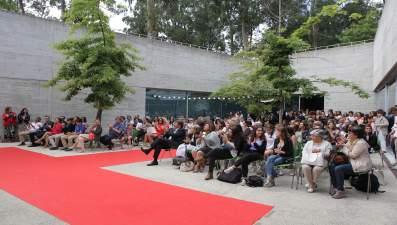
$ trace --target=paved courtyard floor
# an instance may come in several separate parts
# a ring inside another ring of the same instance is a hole
[[[377,224],[392,225],[397,224],[396,210],[397,206],[397,181],[389,168],[385,168],[384,174],[387,185],[381,187],[386,193],[371,194],[370,199],[366,200],[365,194],[352,189],[347,190],[347,198],[339,200],[332,199],[328,194],[329,178],[327,173],[323,173],[319,182],[318,192],[312,194],[306,193],[304,186],[299,186],[298,190],[290,189],[291,178],[286,170],[286,175],[279,177],[276,181],[277,186],[269,189],[249,187],[224,183],[214,180],[208,181],[204,180],[205,173],[183,173],[173,167],[169,159],[163,159],[158,167],[147,167],[145,162],[118,165],[102,168],[115,172],[169,184],[194,190],[270,205],[274,207],[271,213],[259,220],[256,224],[279,224],[326,225]],[[57,218],[31,205],[0,189],[0,225],[39,225],[43,224],[56,225],[65,223]],[[86,154],[100,154],[101,151],[93,153],[81,153],[57,151],[51,151],[41,148],[28,148],[23,149],[56,157],[63,157]],[[16,146],[8,144],[0,144],[0,147]],[[195,210],[193,204],[191,209],[184,210]],[[175,212],[175,217],[181,212]]]

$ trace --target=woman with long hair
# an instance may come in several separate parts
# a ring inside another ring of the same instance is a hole
[[[243,128],[239,125],[234,125],[227,133],[222,136],[223,144],[222,148],[217,148],[210,151],[206,156],[209,163],[209,170],[205,180],[213,179],[213,172],[215,165],[215,161],[223,159],[229,159],[239,155],[243,152],[247,151],[248,146],[243,134]]]
[[[215,130],[215,128],[214,124],[210,121],[206,121],[203,123],[203,127],[197,140],[197,145],[199,148],[198,150],[192,153],[193,159],[194,157],[195,163],[194,172],[196,172],[203,171],[206,162],[205,155],[206,154],[213,150],[221,147],[221,141],[218,134]]]
[[[276,169],[275,171],[274,166],[284,163],[289,158],[293,157],[293,145],[291,140],[285,127],[278,125],[275,130],[276,138],[274,144],[274,148],[268,158],[266,162],[265,169],[265,171],[264,171],[267,176],[267,180],[265,184],[265,187],[270,187],[275,186],[275,184],[274,180],[277,174]]]
[[[262,127],[258,127],[256,128],[255,128],[253,133],[249,139],[249,147],[247,148],[243,148],[241,153],[242,153],[237,161],[230,167],[223,172],[228,173],[229,173],[233,171],[233,170],[241,165],[242,169],[242,185],[245,185],[247,176],[248,176],[248,165],[252,162],[259,160],[262,160],[264,156],[264,152],[266,148],[266,139],[264,135],[264,130]]]

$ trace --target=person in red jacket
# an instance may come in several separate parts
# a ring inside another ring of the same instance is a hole
[[[13,112],[11,107],[7,106],[2,116],[3,119],[4,135],[5,140],[11,141],[15,139],[16,127],[17,123],[16,114],[17,113]]]

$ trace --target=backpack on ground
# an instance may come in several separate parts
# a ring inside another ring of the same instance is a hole
[[[356,189],[363,192],[367,192],[368,180],[368,174],[359,174],[361,175],[352,176],[351,179],[351,185]],[[379,183],[378,179],[374,174],[370,174],[370,190],[368,190],[372,193],[376,193],[380,192],[379,189],[380,184]]]
[[[241,169],[239,168],[235,168],[235,169],[230,172],[231,173],[226,173],[223,171],[221,172],[217,178],[219,180],[224,182],[236,184],[241,182],[242,174]]]
[[[254,176],[249,176],[246,181],[246,185],[250,187],[263,187],[264,184],[263,179],[263,178],[259,176],[253,175]]]

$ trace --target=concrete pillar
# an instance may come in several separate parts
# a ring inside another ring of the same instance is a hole
[[[389,90],[388,90],[389,88],[387,84],[384,89],[384,94],[385,92],[384,97],[384,111],[387,112],[388,110],[388,100],[389,92],[388,94]]]

